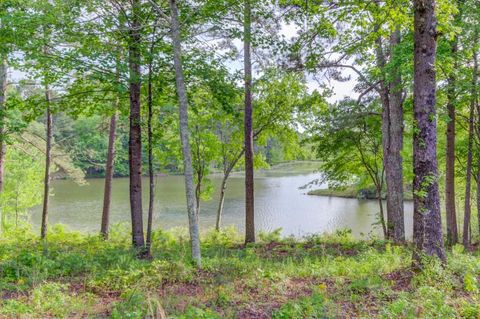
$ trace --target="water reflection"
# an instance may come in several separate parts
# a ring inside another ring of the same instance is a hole
[[[338,229],[350,228],[356,237],[370,235],[381,235],[380,227],[371,225],[377,222],[378,210],[377,201],[306,195],[307,190],[298,188],[319,177],[319,173],[314,172],[315,164],[310,163],[294,169],[279,169],[258,173],[255,182],[255,197],[256,224],[258,230],[271,231],[281,227],[284,235],[302,236],[315,233],[332,232]],[[63,223],[76,230],[95,232],[99,229],[103,195],[103,179],[91,179],[87,186],[79,186],[68,180],[55,181],[53,184],[55,196],[51,198],[50,223]],[[183,176],[164,176],[155,178],[157,182],[154,221],[155,227],[168,228],[187,225]],[[242,174],[234,174],[228,184],[223,221],[224,225],[234,225],[242,231],[244,227],[244,180]],[[114,179],[112,195],[111,218],[112,223],[128,221],[130,217],[128,195],[128,178]],[[200,219],[201,227],[205,229],[214,226],[218,195],[216,192],[211,201],[202,202]],[[407,237],[411,237],[412,203],[405,203]],[[32,221],[38,225],[40,220],[41,208],[36,206],[32,211]],[[217,189],[222,177],[214,175],[211,178]],[[144,212],[146,212],[148,197],[144,196]],[[145,178],[144,189],[149,187]]]

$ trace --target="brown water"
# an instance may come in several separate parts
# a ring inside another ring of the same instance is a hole
[[[309,163],[293,163],[279,166],[267,171],[256,172],[255,187],[256,230],[271,231],[281,227],[283,235],[302,236],[315,233],[333,232],[340,229],[351,229],[356,237],[368,236],[370,234],[381,235],[381,228],[374,225],[378,218],[378,205],[376,201],[306,195],[309,189],[300,189],[300,187],[321,176],[315,171],[319,164],[311,162]],[[49,220],[50,224],[61,223],[66,225],[71,229],[92,232],[99,231],[103,197],[103,179],[88,179],[88,185],[80,186],[68,180],[53,181],[54,195],[51,199]],[[168,228],[188,226],[183,176],[156,176],[156,190],[154,220],[154,227]],[[244,180],[242,174],[234,174],[229,180],[224,208],[223,225],[235,225],[241,231],[244,227]],[[116,178],[113,183],[111,214],[111,223],[128,222],[130,218],[128,190],[128,178]],[[200,222],[203,230],[214,226],[219,194],[215,191],[211,200],[201,203]],[[406,224],[407,236],[411,237],[412,203],[406,202]],[[32,210],[32,222],[38,225],[40,220],[41,207],[36,207]],[[144,213],[146,216],[148,201],[148,181],[144,179]],[[214,175],[210,176],[217,190],[222,176]]]

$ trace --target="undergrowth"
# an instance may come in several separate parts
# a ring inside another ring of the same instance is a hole
[[[48,241],[43,242],[29,230],[22,229],[0,236],[0,318],[105,318],[398,318],[480,318],[480,258],[478,252],[465,253],[460,245],[448,253],[448,264],[444,267],[434,260],[428,262],[421,272],[414,273],[410,270],[411,250],[379,240],[354,240],[348,230],[332,235],[312,236],[304,239],[280,238],[279,233],[261,234],[259,243],[245,247],[241,243],[241,238],[232,227],[219,232],[211,231],[202,236],[203,267],[198,270],[191,259],[188,239],[185,229],[167,231],[157,230],[153,235],[152,260],[138,260],[132,248],[127,226],[118,225],[111,231],[111,240],[105,241],[98,236],[70,232],[57,225],[50,230]]]

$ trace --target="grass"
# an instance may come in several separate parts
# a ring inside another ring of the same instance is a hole
[[[358,194],[358,191],[356,187],[346,187],[348,188],[334,189],[335,188],[320,189],[312,190],[307,193],[308,195],[325,196],[330,196],[346,198],[357,198]]]
[[[448,255],[448,263],[445,268],[433,260],[427,262],[425,269],[417,274],[410,271],[411,251],[380,240],[358,241],[353,239],[348,231],[338,232],[334,235],[314,236],[300,241],[290,238],[280,239],[278,231],[270,234],[261,234],[259,244],[244,247],[237,233],[230,228],[219,233],[212,231],[204,235],[202,243],[203,269],[196,269],[189,256],[190,251],[185,230],[155,231],[152,260],[137,260],[131,246],[126,226],[115,226],[108,242],[102,241],[99,237],[66,231],[61,226],[54,226],[49,234],[48,243],[44,243],[30,232],[25,230],[9,233],[0,238],[0,318],[7,318],[278,318],[480,318],[480,297],[479,293],[480,259],[478,252],[466,253],[457,245]]]
[[[318,189],[312,190],[307,193],[308,195],[325,196],[329,196],[347,198],[359,198],[359,189],[355,186],[349,186],[344,188],[336,188]],[[404,200],[413,201],[413,195],[411,191],[406,190],[404,193]],[[370,190],[372,194],[375,191]]]

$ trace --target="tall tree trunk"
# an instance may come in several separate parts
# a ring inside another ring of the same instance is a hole
[[[118,103],[118,96],[115,101],[115,109],[114,114],[110,117],[108,150],[107,155],[107,159],[105,173],[104,195],[102,216],[101,225],[101,235],[104,239],[108,239],[109,235],[109,227],[110,207],[111,203],[112,183],[114,168],[115,149],[117,113]]]
[[[46,108],[47,106],[46,115],[46,139],[45,162],[44,191],[41,227],[41,238],[45,240],[47,235],[48,219],[49,200],[50,190],[50,184],[51,176],[50,172],[51,164],[51,153],[53,133],[53,121],[50,104],[51,100],[51,93],[48,84],[46,84],[45,88]]]
[[[148,137],[148,160],[149,182],[149,201],[148,214],[147,227],[146,246],[147,254],[150,256],[151,252],[152,228],[153,224],[154,198],[155,187],[154,182],[153,155],[153,135],[152,128],[153,106],[153,91],[152,86],[153,78],[153,72],[152,59],[149,63],[148,86],[148,117],[147,121]],[[153,43],[150,51],[150,55],[154,54],[153,53]]]
[[[384,73],[386,64],[385,55],[382,38],[380,35],[376,41],[376,60],[377,66],[382,72],[380,83],[380,88],[379,92],[382,105],[382,136],[383,158],[383,166],[387,174],[386,179],[389,177],[388,172],[391,170],[389,161],[390,125],[390,98],[389,87]],[[387,223],[385,223],[385,218],[382,213],[379,220],[382,222],[384,237],[389,239],[393,239],[393,216],[391,215],[393,211],[390,206],[391,202],[389,199],[390,195],[388,188],[388,182],[387,185]],[[378,193],[378,186],[377,188],[377,196],[380,196],[379,200],[381,203],[381,189]],[[380,208],[381,212],[383,212],[383,204]]]
[[[180,135],[183,157],[187,206],[192,254],[192,258],[196,261],[198,267],[201,267],[201,256],[198,217],[195,210],[195,200],[193,176],[193,171],[189,138],[188,115],[188,102],[186,89],[183,72],[182,61],[182,54],[180,32],[180,27],[178,19],[178,10],[176,0],[169,0],[171,15],[171,33],[173,45],[174,57],[174,63],[176,78],[177,95],[179,101]]]
[[[252,73],[251,50],[251,11],[250,0],[244,0],[244,70],[245,92],[244,129],[245,157],[245,205],[246,213],[245,236],[245,243],[250,243],[255,242],[254,202],[254,169],[253,158],[254,154],[253,143],[253,117],[252,94]]]
[[[477,172],[476,185],[477,209],[478,229],[480,235],[480,153],[477,159]],[[477,114],[477,121],[476,125],[477,139],[480,144],[480,106],[478,98],[478,92],[475,87],[475,103]],[[475,51],[473,55],[474,65],[474,71],[476,79],[471,83],[476,87],[478,84],[478,52]],[[475,40],[478,41],[478,31],[475,34]]]
[[[403,92],[401,75],[398,69],[394,67],[391,81],[389,85],[388,130],[387,159],[388,167],[386,171],[387,201],[387,207],[389,218],[388,222],[390,230],[389,237],[398,243],[404,242],[405,238],[404,221],[404,211],[403,172],[403,161],[401,153],[403,146]],[[390,38],[391,56],[394,57],[396,47],[400,44],[401,37],[399,29],[395,29]]]
[[[472,175],[473,155],[474,124],[475,109],[477,101],[477,91],[478,71],[477,52],[474,52],[474,64],[472,72],[472,82],[471,95],[470,108],[469,119],[468,142],[467,164],[466,171],[466,180],[464,216],[463,235],[463,244],[466,248],[470,246],[471,232],[471,179]]]
[[[415,267],[422,267],[422,255],[436,256],[445,262],[446,258],[443,242],[438,181],[438,167],[436,153],[436,111],[435,107],[436,99],[436,75],[435,66],[437,39],[435,8],[435,0],[414,0],[414,119],[415,123],[413,143],[414,193],[414,227],[413,238],[416,249],[413,258]]]
[[[106,240],[109,236],[110,212],[112,187],[112,183],[114,172],[114,165],[116,149],[115,150],[116,135],[118,112],[120,101],[118,93],[115,93],[115,98],[113,105],[114,113],[110,116],[109,133],[109,137],[107,155],[107,159],[105,169],[105,173],[104,194],[101,227],[100,235]],[[120,81],[120,53],[117,57],[116,78],[118,84]]]
[[[475,101],[474,103],[473,91],[472,93],[472,99],[470,107],[469,121],[468,140],[467,162],[466,167],[466,176],[464,214],[463,235],[463,244],[466,248],[470,246],[471,230],[471,179],[472,173],[473,151],[474,118],[474,109]],[[474,91],[475,87],[471,90]]]
[[[402,160],[401,151],[403,147],[403,105],[401,76],[399,72],[393,71],[392,78],[389,83],[383,74],[380,83],[380,96],[382,104],[382,133],[383,163],[385,170],[385,177],[387,193],[386,203],[387,209],[387,224],[386,238],[392,239],[399,244],[405,240],[404,227],[403,186],[403,181]],[[376,58],[378,67],[385,73],[386,61],[381,36],[377,40]],[[391,57],[394,57],[395,49],[400,42],[400,32],[397,28],[390,36],[390,45]]]
[[[0,122],[0,193],[3,193],[4,183],[5,158],[6,152],[6,145],[5,141],[6,137],[5,126],[5,121],[6,101],[7,79],[8,67],[6,59],[2,58],[0,62],[0,117],[1,115]],[[3,211],[0,211],[1,216],[0,229],[5,226],[3,221],[5,217]]]
[[[457,36],[452,44],[451,52],[455,60],[453,69],[448,78],[447,99],[447,106],[449,121],[447,124],[446,141],[446,165],[445,188],[445,200],[447,228],[447,245],[451,246],[458,242],[458,233],[456,217],[455,194],[455,134],[456,116],[455,114],[456,94],[455,90],[456,80],[455,72],[458,67],[456,56],[458,48],[457,38]]]
[[[477,224],[479,233],[480,235],[480,158],[478,158],[477,161],[477,169],[476,188],[476,194],[477,212]]]
[[[140,4],[140,0],[132,0],[132,13],[131,26],[129,32],[129,67],[130,77],[129,81],[130,107],[130,122],[129,145],[130,192],[131,219],[132,223],[132,245],[142,253],[145,247],[143,227],[142,192],[142,151],[141,128],[141,78],[140,61],[141,59],[139,46],[141,41],[139,16]]]

